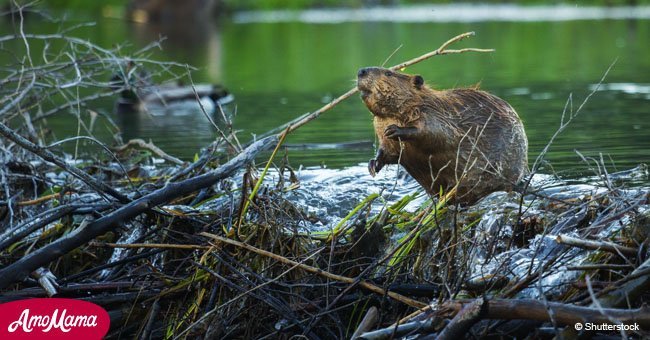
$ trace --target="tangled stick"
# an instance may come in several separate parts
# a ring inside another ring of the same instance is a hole
[[[303,264],[271,252],[254,247],[246,243],[233,240],[213,234],[205,232],[201,232],[199,235],[210,238],[218,242],[233,245],[242,248],[260,255],[275,259],[276,260],[302,269],[308,272],[315,274],[334,280],[350,284],[358,283],[362,288],[380,295],[386,295],[396,300],[413,307],[420,308],[424,308],[426,304],[391,291],[388,291],[367,281],[357,281],[361,278],[351,278],[331,273],[321,269]]]

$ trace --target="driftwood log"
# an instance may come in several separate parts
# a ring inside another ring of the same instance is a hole
[[[608,308],[598,309],[594,307],[577,306],[569,304],[554,302],[547,302],[531,299],[497,299],[487,301],[487,308],[486,319],[509,320],[521,319],[551,322],[551,314],[554,321],[559,324],[572,326],[577,323],[583,323],[632,324],[636,323],[644,329],[650,329],[650,308],[645,306],[637,309],[622,309]],[[453,315],[459,312],[467,305],[473,303],[473,300],[463,300],[444,303],[438,311],[442,314]]]
[[[598,325],[603,324],[615,325],[619,324],[628,325],[637,325],[643,329],[650,329],[650,308],[645,306],[635,309],[595,308],[555,302],[547,302],[531,299],[504,299],[486,300],[481,298],[473,300],[464,300],[450,301],[442,304],[437,309],[418,316],[416,320],[361,334],[358,338],[365,339],[387,339],[397,336],[404,336],[408,334],[434,334],[438,318],[453,318],[437,335],[435,339],[451,339],[462,338],[474,324],[481,320],[528,320],[542,322],[553,322],[559,325],[568,326],[572,329],[575,324],[583,324],[590,323]]]

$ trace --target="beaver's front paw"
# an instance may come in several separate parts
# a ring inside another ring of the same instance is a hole
[[[390,139],[396,139],[400,137],[400,134],[401,128],[394,124],[392,124],[387,127],[384,132],[384,136]]]
[[[383,168],[384,164],[380,160],[376,159],[371,159],[368,164],[368,169],[371,176],[373,177]]]
[[[412,139],[416,137],[417,133],[417,128],[413,127],[400,127],[394,124],[387,126],[384,132],[384,136],[390,139],[397,140],[397,139],[406,140]]]

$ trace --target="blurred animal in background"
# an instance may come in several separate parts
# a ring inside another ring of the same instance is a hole
[[[193,19],[212,16],[220,5],[221,1],[215,0],[130,0],[127,6],[127,15],[130,20],[140,23],[186,22],[190,22]]]

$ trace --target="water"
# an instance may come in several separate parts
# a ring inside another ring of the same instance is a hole
[[[530,161],[534,160],[559,126],[561,114],[570,95],[574,111],[592,90],[596,92],[569,127],[557,138],[547,157],[550,163],[542,170],[546,173],[587,168],[575,150],[587,157],[603,158],[612,171],[630,168],[650,160],[650,90],[650,10],[646,8],[632,10],[564,7],[468,6],[440,6],[403,10],[345,10],[298,13],[240,13],[216,23],[195,23],[182,28],[139,25],[105,17],[97,18],[75,14],[71,24],[96,20],[97,26],[75,30],[76,34],[106,47],[127,41],[135,49],[150,43],[161,33],[170,36],[162,45],[163,51],[153,51],[153,57],[192,64],[200,69],[192,74],[194,81],[224,84],[236,97],[235,127],[242,143],[311,110],[352,88],[358,67],[383,64],[392,53],[388,66],[435,49],[449,38],[466,31],[476,31],[476,36],[460,43],[457,47],[496,48],[493,54],[468,54],[437,57],[409,68],[405,72],[421,74],[435,89],[476,85],[509,101],[523,119],[530,142]],[[294,133],[288,139],[290,161],[293,166],[343,168],[365,163],[374,153],[371,117],[359,98],[355,96]],[[114,115],[112,99],[95,102],[93,109],[112,118],[121,129],[124,140],[136,138],[150,139],[168,153],[189,160],[217,135],[203,114],[150,116],[145,114]],[[75,136],[78,124],[74,115],[62,113],[46,121],[58,138]],[[28,32],[47,32],[60,26],[33,19],[24,26]],[[101,139],[111,141],[104,121],[100,121],[94,133]],[[611,64],[613,68],[597,91],[596,85]],[[5,66],[12,59],[4,52],[0,59]],[[8,23],[2,23],[0,29],[13,33]],[[335,147],[342,143],[349,143],[347,147]]]

